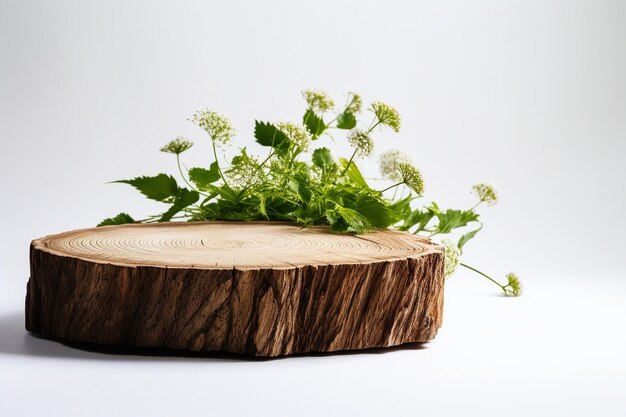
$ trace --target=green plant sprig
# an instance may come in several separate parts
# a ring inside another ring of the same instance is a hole
[[[458,229],[470,228],[454,242],[446,239],[440,240],[446,255],[446,276],[450,276],[459,264],[476,272],[498,285],[505,295],[517,296],[521,293],[519,281],[514,274],[507,274],[507,284],[503,285],[476,269],[460,262],[463,247],[483,228],[476,210],[481,204],[494,205],[498,198],[495,188],[486,184],[477,184],[472,188],[479,201],[468,210],[442,209],[434,202],[419,206],[424,190],[424,181],[420,171],[406,154],[396,150],[383,153],[380,157],[380,174],[392,184],[380,190],[370,186],[358,167],[358,160],[373,156],[375,144],[374,136],[377,128],[387,128],[397,133],[401,127],[401,117],[396,109],[381,101],[372,102],[368,109],[373,115],[363,129],[362,100],[358,94],[350,93],[345,105],[338,110],[330,97],[322,91],[306,90],[301,94],[308,105],[300,122],[275,122],[255,121],[253,134],[256,143],[268,149],[264,158],[249,154],[245,146],[225,165],[221,164],[218,156],[236,135],[236,130],[225,116],[210,110],[197,111],[190,120],[209,135],[212,152],[208,167],[185,168],[180,156],[193,146],[193,142],[179,136],[162,147],[161,151],[175,155],[178,174],[185,185],[180,185],[172,175],[162,173],[114,182],[132,185],[147,198],[167,204],[163,213],[138,220],[125,213],[103,220],[98,226],[132,223],[150,223],[184,219],[191,221],[229,220],[234,221],[268,220],[292,222],[303,226],[328,225],[335,232],[353,234],[392,227],[431,238],[451,234]],[[335,157],[328,147],[313,147],[320,136],[342,131],[346,133],[346,140],[353,150],[349,158]]]

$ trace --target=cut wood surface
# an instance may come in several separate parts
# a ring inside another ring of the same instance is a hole
[[[267,222],[174,222],[157,224],[134,224],[77,230],[34,240],[31,245],[31,270],[26,303],[26,326],[29,331],[64,341],[146,347],[162,347],[195,351],[220,351],[265,356],[383,347],[431,340],[435,335],[442,321],[444,271],[442,249],[425,239],[405,232],[385,230],[358,235],[337,235],[324,226],[304,228],[288,223]]]

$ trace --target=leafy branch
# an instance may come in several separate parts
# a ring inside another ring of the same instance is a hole
[[[419,205],[424,191],[423,176],[409,156],[397,150],[385,152],[380,156],[380,175],[392,185],[377,189],[368,182],[358,167],[359,160],[373,156],[375,145],[375,132],[383,127],[399,133],[402,120],[397,110],[384,102],[374,101],[368,108],[372,115],[368,120],[362,113],[363,101],[358,94],[349,93],[345,105],[337,110],[333,100],[323,91],[306,90],[302,94],[307,106],[300,122],[281,122],[255,121],[253,132],[254,140],[268,151],[264,157],[249,154],[245,147],[230,159],[229,164],[220,163],[220,154],[225,162],[225,149],[236,136],[236,131],[229,119],[211,110],[203,110],[195,113],[190,120],[208,135],[212,151],[206,167],[185,168],[181,161],[181,155],[193,146],[193,142],[180,136],[163,146],[160,151],[176,155],[177,172],[185,185],[180,185],[173,176],[164,173],[113,182],[131,185],[146,197],[167,205],[162,213],[138,221],[125,212],[104,220],[98,226],[132,223],[164,222],[179,219],[194,221],[229,220],[238,221],[262,220],[291,222],[304,226],[327,225],[337,233],[359,233],[391,227],[432,238],[453,234],[458,230],[468,229],[454,243],[449,239],[441,239],[446,259],[445,272],[448,277],[461,265],[477,273],[498,285],[505,295],[518,296],[520,292],[519,279],[513,274],[507,274],[507,284],[503,285],[477,269],[459,262],[464,246],[483,229],[477,210],[481,204],[494,205],[498,198],[495,188],[487,184],[477,184],[472,188],[479,201],[469,209],[442,209],[435,202]],[[315,145],[319,138],[345,132],[346,141],[353,149],[349,158],[335,157],[329,148]]]

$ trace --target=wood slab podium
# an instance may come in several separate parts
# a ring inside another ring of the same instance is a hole
[[[393,346],[413,342],[424,342],[433,339],[442,321],[444,274],[444,256],[442,249],[423,238],[405,232],[385,230],[358,235],[337,234],[322,226],[303,228],[289,223],[269,222],[172,222],[156,224],[134,224],[77,230],[33,240],[30,253],[31,271],[26,302],[26,327],[29,331],[62,341],[121,346],[160,347],[193,351],[221,351],[261,356],[275,356],[309,352],[323,352]]]

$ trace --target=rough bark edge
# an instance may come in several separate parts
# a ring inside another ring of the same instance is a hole
[[[323,352],[393,346],[414,342],[425,342],[434,338],[442,322],[443,304],[443,252],[434,252],[412,258],[363,264],[333,265],[289,269],[229,270],[173,269],[158,267],[126,267],[96,263],[44,252],[31,245],[31,272],[26,299],[26,329],[34,333],[70,342],[173,348],[194,351],[222,351],[260,356],[274,356],[311,352]]]

